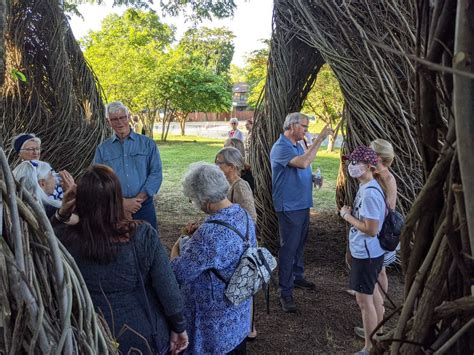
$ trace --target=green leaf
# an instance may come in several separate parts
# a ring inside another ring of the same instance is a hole
[[[12,78],[16,80],[19,80],[23,82],[27,82],[27,78],[26,77],[22,72],[18,70],[13,68],[10,73],[11,73]]]

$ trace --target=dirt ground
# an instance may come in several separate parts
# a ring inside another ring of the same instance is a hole
[[[310,232],[305,251],[305,274],[307,279],[316,283],[316,291],[295,290],[294,295],[298,309],[298,313],[290,314],[283,313],[280,308],[277,290],[271,287],[270,302],[270,314],[266,313],[264,294],[260,292],[256,298],[256,324],[258,335],[256,340],[247,343],[248,354],[273,354],[352,353],[363,348],[363,341],[354,335],[353,328],[362,324],[361,317],[354,297],[344,292],[348,284],[348,273],[345,263],[345,247],[346,231],[344,223],[334,214],[325,213],[321,214],[311,213]],[[182,223],[173,222],[177,216],[159,216],[161,220],[166,222],[160,223],[161,240],[169,249],[178,236]],[[403,290],[403,278],[398,270],[389,270],[389,296],[397,305],[401,302]],[[179,220],[183,220],[181,215]]]

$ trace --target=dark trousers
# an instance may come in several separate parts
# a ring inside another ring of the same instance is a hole
[[[304,247],[307,239],[309,224],[309,209],[304,209],[295,211],[277,212],[279,227],[280,240],[279,261],[279,279],[280,295],[284,297],[292,295],[295,279],[302,279],[304,276]]]
[[[136,212],[133,216],[134,221],[135,220],[143,220],[148,222],[154,229],[158,231],[157,226],[157,222],[156,211],[154,206],[153,199],[152,197],[149,197],[142,205],[141,209]]]
[[[226,354],[229,355],[245,355],[246,353],[246,348],[247,338],[245,338],[238,346],[228,353]]]

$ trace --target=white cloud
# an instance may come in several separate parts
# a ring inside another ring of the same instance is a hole
[[[245,56],[252,51],[264,47],[259,40],[271,38],[271,28],[273,5],[273,0],[236,0],[237,6],[234,17],[226,19],[210,21],[206,21],[201,25],[211,27],[218,27],[225,26],[232,30],[236,36],[235,41],[235,50],[233,63],[239,66],[243,66],[245,61]],[[127,8],[123,7],[112,7],[110,0],[101,5],[94,5],[84,4],[79,6],[79,10],[83,16],[84,20],[76,16],[72,16],[70,23],[73,31],[76,38],[80,38],[87,34],[88,30],[99,30],[101,26],[101,22],[108,14],[115,13],[121,14]],[[182,16],[174,18],[175,17],[162,17],[163,22],[176,26],[177,30],[177,38],[179,39],[186,30],[192,25],[186,22]]]

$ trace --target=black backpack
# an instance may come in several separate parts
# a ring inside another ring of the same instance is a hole
[[[387,213],[385,217],[382,228],[378,236],[379,241],[382,248],[387,251],[395,251],[400,241],[401,232],[404,226],[404,218],[401,213],[395,210],[390,209],[385,199],[385,196],[382,191],[377,188],[373,186],[366,187],[375,189],[380,192],[385,202]]]

